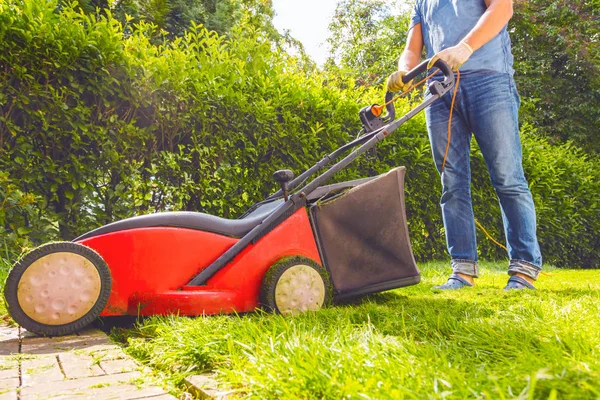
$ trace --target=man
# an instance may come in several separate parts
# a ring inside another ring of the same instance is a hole
[[[443,188],[440,202],[443,216],[448,250],[451,257],[452,273],[446,283],[435,288],[445,290],[474,286],[474,278],[478,278],[476,236],[470,189],[470,140],[473,133],[482,152],[501,206],[508,251],[510,259],[508,271],[510,276],[506,289],[534,289],[533,283],[541,270],[541,255],[536,235],[536,219],[534,205],[522,167],[522,155],[518,123],[519,98],[513,78],[513,58],[506,26],[513,13],[511,0],[422,0],[416,0],[410,24],[406,46],[399,61],[399,70],[388,78],[388,90],[396,92],[405,90],[411,85],[402,83],[402,77],[419,63],[424,45],[431,65],[438,59],[446,61],[454,71],[460,70],[460,81],[454,105],[450,143],[446,154],[448,139],[448,121],[452,97],[451,91],[426,109],[427,126],[435,164],[440,174]]]

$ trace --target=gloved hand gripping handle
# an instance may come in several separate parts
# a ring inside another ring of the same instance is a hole
[[[431,59],[426,59],[402,77],[403,82],[406,83],[413,79],[420,74],[426,72],[428,68],[427,67]],[[439,69],[443,74],[445,78],[444,81],[445,84],[454,81],[454,74],[450,67],[442,60],[438,59],[433,66]]]
[[[442,84],[444,88],[449,88],[453,86],[455,78],[452,69],[442,60],[438,59],[434,64],[433,67],[437,68],[444,74],[444,80]],[[402,77],[402,82],[407,83],[412,80],[417,76],[427,71],[427,67],[431,59],[426,59]],[[394,103],[391,101],[394,97],[394,93],[387,91],[385,97],[387,116],[391,117],[387,121],[394,121],[395,117],[395,110]]]

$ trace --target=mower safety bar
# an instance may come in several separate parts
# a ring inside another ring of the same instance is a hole
[[[248,245],[258,240],[292,214],[299,209],[305,206],[307,196],[328,180],[337,172],[344,168],[357,158],[376,145],[401,125],[452,89],[454,85],[454,74],[444,61],[438,60],[434,65],[444,72],[445,78],[443,82],[434,81],[428,87],[430,94],[423,102],[403,116],[372,132],[366,134],[339,148],[325,157],[289,183],[290,192],[301,184],[312,175],[340,156],[348,149],[360,146],[328,169],[309,183],[290,196],[288,200],[277,207],[258,225],[249,232],[189,282],[188,286],[197,286],[206,285],[207,281],[217,272],[224,267]],[[279,190],[261,203],[267,202],[282,197],[283,191]],[[421,69],[425,71],[427,64],[424,62],[412,71]]]
[[[323,168],[332,161],[336,159],[346,151],[351,148],[362,145],[381,132],[385,130],[389,133],[394,130],[400,125],[443,95],[454,86],[454,74],[450,67],[442,60],[438,59],[433,66],[440,69],[444,75],[444,82],[433,82],[429,87],[429,91],[433,96],[428,99],[427,104],[423,103],[404,117],[398,120],[399,124],[395,124],[395,109],[392,102],[387,107],[388,116],[391,116],[389,124],[362,136],[347,144],[342,146],[330,154],[325,157],[303,173],[298,176],[289,183],[289,190],[290,192],[312,175]],[[420,74],[427,71],[427,66],[431,59],[427,59],[406,74],[402,81],[407,82],[406,77],[411,79]],[[272,200],[283,196],[283,192],[279,190],[263,201],[268,202]],[[393,93],[387,92],[385,98],[386,103],[390,101],[393,97]],[[391,125],[395,126],[392,130],[388,129]]]
[[[402,82],[407,83],[414,79],[417,76],[427,71],[427,67],[431,59],[427,59],[414,68],[402,77]],[[389,119],[389,122],[393,122],[395,118],[395,109],[394,104],[392,100],[394,97],[394,93],[387,91],[385,97],[385,99],[387,114],[386,118]],[[454,81],[454,75],[451,69],[444,61],[440,60],[436,60],[436,63],[434,63],[434,67],[437,67],[445,75],[444,83],[449,85],[449,80]]]
[[[431,59],[426,59],[402,77],[402,82],[407,83],[412,80],[417,76],[422,73],[426,72],[429,63]],[[454,80],[454,74],[450,67],[443,60],[437,59],[433,66],[439,69],[443,73],[445,78],[444,82],[446,82],[450,79]]]

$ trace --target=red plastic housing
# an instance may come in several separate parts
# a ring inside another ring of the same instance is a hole
[[[202,231],[172,227],[161,227],[143,228],[119,231],[85,239],[78,242],[97,251],[109,266],[112,278],[112,293],[101,316],[130,315],[164,315],[169,314],[196,315],[253,311],[258,305],[258,297],[263,277],[270,266],[282,257],[298,255],[307,257],[321,264],[318,250],[306,210],[302,208],[254,244],[251,244],[208,281],[206,286],[185,286],[195,275],[208,266],[235,243],[238,239]]]

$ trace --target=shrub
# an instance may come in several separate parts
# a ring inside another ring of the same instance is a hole
[[[18,253],[21,248],[31,246],[33,242],[44,240],[50,240],[56,237],[56,232],[55,227],[51,222],[47,220],[43,214],[39,212],[40,198],[30,193],[25,193],[20,189],[18,184],[12,180],[6,172],[0,172],[0,259],[9,259],[17,257]]]
[[[105,223],[138,214],[168,210],[200,211],[232,218],[277,188],[271,177],[273,171],[285,167],[298,173],[355,136],[360,127],[357,115],[360,106],[377,101],[383,92],[377,89],[362,90],[343,83],[342,77],[307,72],[300,61],[276,50],[266,36],[248,25],[236,27],[225,38],[194,25],[183,37],[154,46],[155,27],[142,22],[125,30],[112,16],[89,16],[71,6],[31,0],[0,0],[0,165],[15,191],[36,199],[29,207],[37,216],[35,227],[18,213],[6,214],[5,227],[10,234],[25,226],[34,242],[57,238],[66,240]],[[598,197],[598,160],[587,159],[573,145],[554,146],[532,136],[527,126],[523,134],[525,166],[538,207],[540,240],[546,260],[573,267],[597,265]],[[440,183],[431,159],[424,120],[422,113],[380,144],[376,160],[361,159],[335,178],[345,179],[382,173],[398,165],[407,165],[407,211],[414,252],[419,260],[446,258],[444,235],[438,203]],[[500,213],[481,157],[474,150],[473,161],[475,215],[497,240],[502,236]],[[479,232],[481,258],[498,258],[507,256]],[[398,101],[398,116],[406,112],[412,103]]]
[[[548,261],[562,267],[598,268],[600,264],[600,235],[598,234],[600,226],[600,180],[599,159],[590,157],[586,152],[568,142],[558,146],[550,145],[547,140],[531,134],[531,127],[526,127],[525,146],[526,150],[524,162],[538,214],[538,230],[543,253]]]

